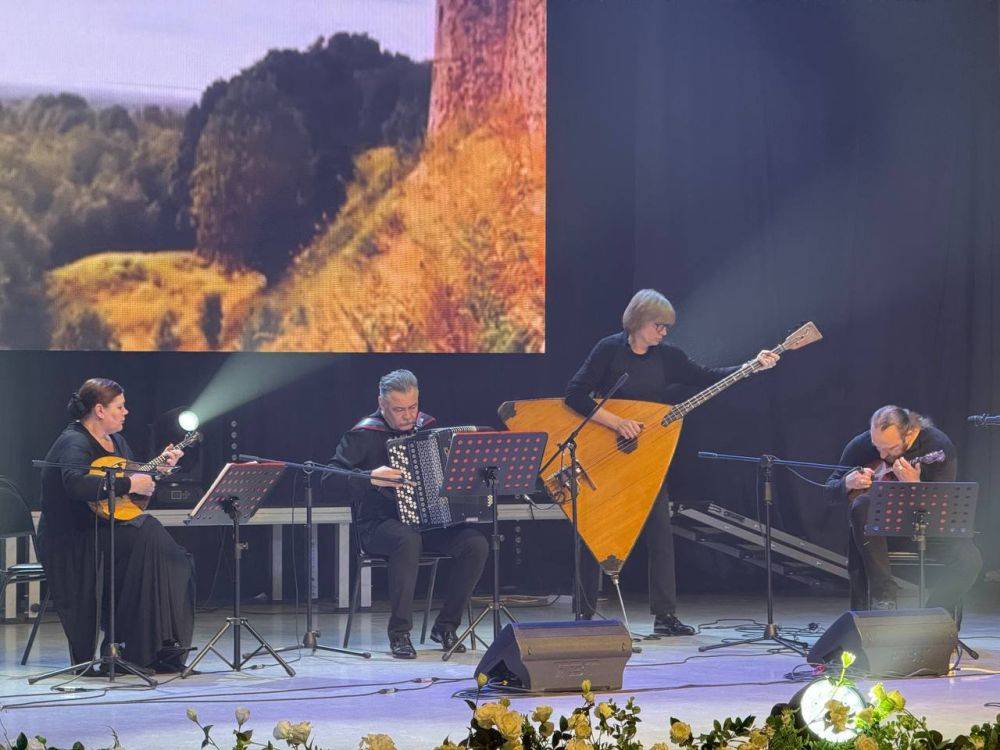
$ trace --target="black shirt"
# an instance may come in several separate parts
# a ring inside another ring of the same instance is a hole
[[[914,443],[904,452],[903,457],[909,460],[940,450],[944,452],[946,459],[942,462],[921,465],[921,481],[934,482],[952,482],[956,480],[957,472],[957,453],[954,444],[941,430],[932,426],[922,427]],[[852,439],[845,447],[838,463],[843,466],[864,467],[880,461],[880,455],[872,443],[869,431],[865,431]],[[850,470],[834,471],[826,483],[828,496],[831,501],[846,500],[848,496],[845,479]]]
[[[100,500],[105,475],[92,475],[81,469],[68,469],[46,468],[42,470],[41,491],[41,504],[42,512],[39,526],[40,530],[44,527],[48,533],[64,533],[89,530],[93,527],[94,515],[87,503]],[[89,465],[97,459],[113,455],[133,460],[133,453],[122,435],[116,434],[111,436],[116,449],[112,452],[107,451],[78,420],[67,426],[52,445],[45,457],[46,461],[84,465]],[[115,480],[115,496],[127,494],[131,486],[131,480],[127,477],[120,477]]]
[[[386,444],[389,439],[398,438],[432,426],[436,420],[431,416],[421,412],[418,416],[415,430],[408,432],[393,430],[380,413],[376,412],[362,420],[343,436],[330,463],[334,466],[351,471],[369,471],[378,467],[390,465]],[[391,518],[399,519],[394,489],[390,487],[377,487],[372,484],[369,476],[348,476],[330,474],[323,480],[325,492],[334,499],[349,498],[354,510],[354,522],[358,524],[359,534],[366,535],[383,521]]]
[[[645,354],[635,354],[630,345],[625,331],[600,339],[583,364],[567,385],[565,403],[583,416],[588,414],[596,407],[595,395],[603,397],[625,371],[630,376],[614,397],[668,404],[668,388],[675,384],[707,387],[737,370],[740,366],[712,368],[704,367],[691,361],[683,351],[671,345],[661,344],[649,348]]]

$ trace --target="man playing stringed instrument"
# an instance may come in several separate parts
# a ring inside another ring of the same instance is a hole
[[[116,635],[125,643],[123,657],[137,666],[160,672],[181,672],[193,633],[195,594],[193,563],[189,555],[152,516],[142,514],[126,522],[115,523]],[[108,547],[108,522],[89,507],[102,499],[105,473],[77,468],[45,468],[42,473],[41,502],[42,511],[38,535],[38,550],[54,603],[69,642],[73,664],[89,661],[95,651],[96,587],[95,559]],[[106,378],[91,378],[72,394],[67,410],[72,420],[50,447],[46,461],[82,466],[97,466],[114,456],[131,461],[134,454],[121,434],[127,413],[122,386]],[[123,474],[115,478],[115,495],[124,498],[130,494],[149,497],[156,486],[149,474]],[[159,462],[171,466],[179,460],[183,452],[168,445]],[[95,551],[95,522],[97,526],[97,547]]]
[[[887,404],[875,411],[870,420],[869,429],[853,438],[844,448],[839,465],[859,467],[851,472],[837,471],[825,483],[833,500],[850,501],[848,561],[852,610],[868,609],[869,595],[873,609],[895,609],[898,587],[892,576],[886,537],[865,535],[870,496],[866,493],[874,481],[931,482],[954,482],[957,475],[957,454],[953,442],[926,417],[909,409]],[[927,607],[944,607],[952,612],[975,581],[982,566],[981,554],[971,539],[928,539],[928,548],[937,559],[945,563],[940,578],[928,591]]]
[[[738,370],[740,366],[709,368],[692,362],[681,349],[661,342],[676,323],[676,313],[668,299],[653,289],[644,289],[634,295],[623,313],[623,331],[600,340],[568,384],[564,403],[583,416],[591,413],[596,406],[595,396],[605,395],[623,373],[628,373],[628,378],[615,397],[668,404],[668,388],[674,384],[708,386]],[[676,618],[676,590],[673,542],[667,488],[664,482],[649,514],[642,532],[648,552],[650,605],[656,634],[672,636],[693,635],[695,630]],[[582,610],[585,617],[590,618],[594,612],[601,569],[589,550],[584,550],[581,561]],[[594,414],[593,421],[617,433],[622,439],[633,440],[641,434],[645,424],[617,415],[605,406]],[[756,358],[761,370],[772,367],[779,361],[779,354],[763,349]]]

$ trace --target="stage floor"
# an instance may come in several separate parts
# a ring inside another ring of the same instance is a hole
[[[198,666],[207,673],[165,683],[152,690],[138,689],[130,679],[115,684],[131,687],[106,691],[107,681],[77,678],[69,687],[83,687],[96,692],[55,693],[49,684],[28,685],[25,677],[65,665],[66,647],[57,622],[45,622],[28,666],[18,664],[30,628],[26,625],[2,625],[2,727],[11,738],[21,731],[46,736],[51,743],[65,748],[80,739],[89,748],[111,746],[110,726],[116,729],[126,750],[199,748],[203,735],[185,716],[186,708],[195,708],[203,722],[217,725],[213,735],[221,747],[229,747],[235,708],[246,706],[258,739],[266,739],[279,719],[313,722],[317,744],[326,750],[357,747],[361,735],[374,732],[391,734],[400,750],[433,748],[447,736],[456,741],[464,737],[471,712],[453,693],[474,687],[473,671],[483,651],[459,655],[445,664],[428,639],[415,661],[395,661],[386,651],[384,612],[356,617],[352,647],[372,649],[371,660],[333,654],[287,654],[298,674],[290,679],[269,657],[258,660],[267,666],[242,673],[214,672],[223,665],[211,655]],[[688,721],[696,731],[707,729],[712,719],[736,714],[765,716],[776,702],[787,700],[799,686],[784,676],[804,663],[796,655],[768,653],[767,647],[738,647],[699,657],[696,647],[740,635],[731,621],[728,629],[705,628],[697,637],[647,640],[626,667],[620,701],[634,694],[642,708],[639,738],[647,745],[666,739],[671,715]],[[995,716],[998,710],[983,705],[1000,699],[1000,647],[997,613],[967,610],[962,635],[982,655],[979,661],[962,660],[957,677],[886,680],[887,686],[901,689],[914,713],[925,716],[948,737]],[[727,618],[764,617],[763,605],[758,597],[686,597],[681,604],[681,619],[693,625]],[[779,598],[775,619],[785,627],[828,626],[847,606],[842,598]],[[304,618],[289,607],[247,606],[250,621],[274,646],[296,642],[304,629]],[[569,602],[563,599],[550,606],[516,608],[513,613],[521,620],[570,620]],[[525,713],[541,703],[553,705],[557,716],[579,704],[578,696],[513,698],[512,706]],[[317,619],[325,644],[339,645],[347,615],[321,614]],[[228,614],[222,609],[198,615],[195,645],[204,644]],[[653,622],[641,602],[629,605],[633,631],[649,634]]]

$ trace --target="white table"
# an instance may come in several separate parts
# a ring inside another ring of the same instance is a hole
[[[342,506],[322,506],[313,508],[313,559],[309,562],[314,574],[313,599],[318,597],[317,569],[318,527],[323,524],[336,526],[335,545],[336,604],[341,608],[348,608],[350,601],[350,509]],[[245,525],[256,526],[265,525],[271,527],[271,595],[273,602],[283,599],[282,540],[282,525],[305,525],[305,509],[301,507],[262,507]],[[524,503],[501,503],[499,507],[499,517],[501,521],[554,520],[567,520],[566,514],[556,505],[535,508]],[[182,527],[189,510],[158,509],[149,512],[165,526]],[[363,608],[371,606],[371,591],[370,568],[362,571],[360,604]],[[2,617],[13,616],[16,604],[15,587],[11,586],[4,595]],[[7,540],[4,548],[4,561],[16,559],[16,540]],[[39,602],[39,584],[33,582],[29,587],[29,608]],[[40,513],[35,510],[33,517],[36,529]],[[35,561],[33,548],[30,561]]]

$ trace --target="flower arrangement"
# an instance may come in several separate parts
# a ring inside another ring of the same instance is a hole
[[[566,716],[555,718],[552,706],[539,705],[528,715],[514,710],[506,697],[490,702],[467,701],[472,714],[468,728],[458,742],[446,737],[434,750],[906,750],[1000,750],[1000,713],[993,722],[972,726],[967,733],[948,740],[906,709],[906,700],[898,690],[887,691],[880,682],[871,687],[865,706],[855,711],[842,701],[831,699],[824,706],[823,722],[835,732],[852,731],[852,739],[835,743],[808,730],[792,708],[785,707],[759,724],[753,716],[733,717],[715,721],[709,731],[696,735],[688,723],[671,717],[664,739],[646,747],[636,738],[641,710],[632,697],[621,706],[612,699],[598,702],[589,680],[581,683],[582,704]],[[283,750],[321,750],[314,739],[310,722],[279,721],[265,742],[254,740],[254,731],[247,727],[251,712],[245,708],[236,708],[231,750]],[[0,750],[49,750],[45,737],[20,735],[12,742],[0,743]],[[385,734],[368,734],[360,739],[358,750],[398,750],[391,737]],[[186,715],[203,733],[201,747],[223,749],[212,736],[213,725],[202,725],[195,710],[189,708]],[[837,681],[831,679],[834,689],[850,684],[845,675],[854,657],[846,655]],[[113,731],[114,746],[109,750],[124,750]],[[72,750],[86,750],[81,743],[75,743]],[[485,676],[478,679],[480,691],[485,685]]]

